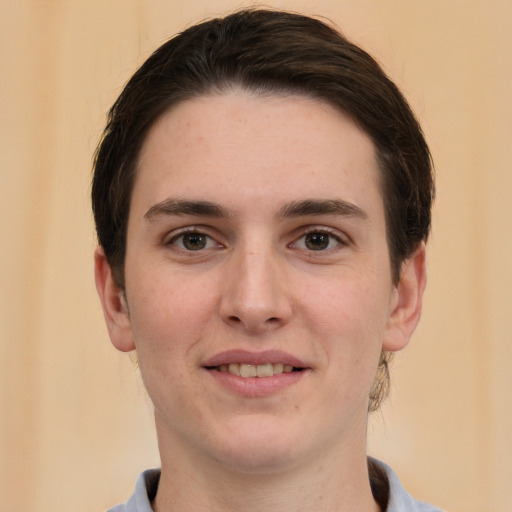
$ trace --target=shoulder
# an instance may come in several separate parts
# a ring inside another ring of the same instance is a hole
[[[126,503],[117,505],[107,511],[108,512],[152,512],[151,503],[156,494],[160,477],[160,469],[149,469],[140,474],[136,482],[135,491]]]
[[[442,512],[440,509],[426,503],[415,500],[403,487],[395,472],[388,466],[382,462],[369,457],[368,461],[369,467],[372,468],[370,472],[379,472],[382,476],[382,480],[387,481],[387,489],[384,493],[387,497],[387,507],[384,512]],[[378,482],[372,482],[372,490],[378,487],[382,484]]]

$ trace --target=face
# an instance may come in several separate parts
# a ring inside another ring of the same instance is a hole
[[[143,379],[154,406],[161,449],[170,446],[181,456],[253,472],[291,466],[343,450],[364,450],[368,396],[382,349],[397,350],[406,344],[418,318],[423,276],[422,250],[397,286],[392,283],[383,204],[373,143],[354,122],[327,104],[300,96],[257,97],[243,91],[185,101],[168,112],[153,126],[141,150],[129,217],[125,266],[126,292],[119,297],[101,250],[96,257],[96,276],[112,341],[121,351],[136,349]]]

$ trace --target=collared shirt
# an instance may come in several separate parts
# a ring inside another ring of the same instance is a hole
[[[386,476],[388,484],[389,498],[387,507],[385,512],[442,512],[441,510],[426,503],[414,500],[410,494],[405,491],[400,482],[397,476],[391,468],[385,464],[375,459],[370,459]],[[160,470],[156,469],[151,469],[145,471],[138,477],[134,493],[126,503],[111,508],[108,512],[153,512],[151,506],[151,501],[155,498],[160,476]]]

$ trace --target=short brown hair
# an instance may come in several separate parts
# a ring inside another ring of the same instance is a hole
[[[342,110],[358,123],[371,138],[375,146],[381,175],[380,184],[384,203],[392,277],[395,283],[399,281],[401,265],[429,235],[434,189],[431,156],[420,127],[404,97],[372,57],[333,28],[318,19],[288,12],[257,9],[249,9],[193,26],[169,40],[154,52],[131,78],[109,112],[108,122],[96,154],[92,192],[92,203],[98,237],[119,288],[124,289],[124,264],[130,201],[139,153],[148,131],[158,118],[172,106],[187,99],[230,90],[236,87],[263,94],[301,94],[327,102]],[[376,409],[388,386],[387,365],[389,354],[383,353],[378,371],[386,373],[372,392],[370,409]]]

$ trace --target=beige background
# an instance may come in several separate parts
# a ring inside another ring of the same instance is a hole
[[[115,352],[108,340],[92,279],[93,230],[88,197],[92,154],[104,122],[105,113],[129,76],[157,45],[186,24],[247,4],[231,0],[190,1],[168,0],[0,0],[0,462],[0,512],[100,511],[128,497],[138,472],[158,463],[150,407],[136,370],[127,357]],[[375,55],[406,93],[423,124],[437,164],[438,189],[433,236],[429,245],[429,282],[422,324],[410,347],[394,363],[392,396],[382,411],[374,416],[369,427],[370,452],[391,464],[413,495],[456,512],[511,512],[512,352],[512,157],[512,0],[329,0],[322,1],[276,0],[274,6],[322,14],[334,19],[347,34]]]

